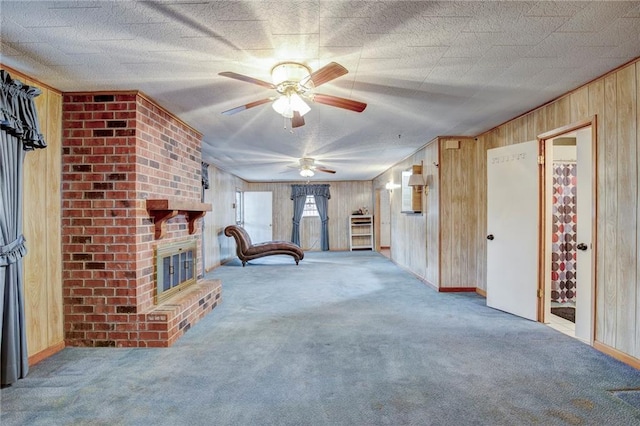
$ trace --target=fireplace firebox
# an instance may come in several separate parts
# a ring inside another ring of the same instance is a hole
[[[156,281],[156,304],[160,303],[180,291],[186,288],[197,281],[197,274],[196,270],[197,262],[197,240],[190,240],[186,241],[178,242],[163,245],[158,247],[156,251],[157,268]]]

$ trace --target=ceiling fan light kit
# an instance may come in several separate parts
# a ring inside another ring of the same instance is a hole
[[[291,93],[293,94],[282,95],[273,102],[272,108],[281,115],[286,118],[293,118],[294,114],[294,111],[296,111],[302,116],[303,116],[310,111],[310,108],[302,99],[297,93]]]
[[[302,168],[300,171],[300,175],[303,177],[310,177],[314,176],[314,171],[309,168]]]
[[[267,88],[276,90],[277,96],[256,101],[221,112],[225,115],[231,115],[272,101],[272,108],[282,116],[291,120],[292,128],[300,127],[305,124],[303,116],[310,111],[310,107],[304,100],[357,112],[362,112],[368,104],[335,96],[318,94],[313,92],[315,88],[348,73],[348,70],[339,64],[332,62],[314,72],[306,65],[296,62],[283,62],[274,66],[271,70],[272,83],[233,72],[222,72],[218,75],[254,84]]]

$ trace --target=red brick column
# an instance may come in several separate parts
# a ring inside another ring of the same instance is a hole
[[[199,202],[201,192],[201,135],[138,92],[110,93],[67,93],[63,100],[63,175],[62,180],[63,220],[63,288],[66,344],[81,346],[165,346],[175,341],[176,335],[159,337],[148,329],[146,314],[154,310],[155,278],[154,252],[157,244],[189,238],[200,238],[200,234],[188,235],[184,217],[178,217],[166,223],[166,237],[159,241],[154,240],[154,228],[145,207],[147,198],[172,198]],[[189,328],[191,319],[202,315],[186,315],[176,311],[177,316],[184,316],[188,322],[181,329]]]

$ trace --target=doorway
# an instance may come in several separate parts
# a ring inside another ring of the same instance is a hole
[[[542,321],[559,331],[592,345],[594,336],[595,296],[594,268],[595,262],[595,148],[594,125],[588,125],[569,131],[560,131],[542,138],[546,160],[545,164],[544,257],[544,294],[542,310]]]
[[[595,238],[596,210],[596,126],[595,118],[540,135],[538,140],[491,149],[487,153],[487,305],[532,320],[547,323],[551,320],[552,294],[556,302],[566,302],[569,297],[576,308],[573,336],[592,345],[595,333],[595,263],[596,243]],[[557,146],[555,158],[562,161],[560,150],[573,145],[573,164],[559,171],[559,179],[569,188],[553,188],[554,140]],[[553,206],[553,197],[560,196],[567,205]],[[553,215],[555,207],[557,219],[554,230]],[[554,241],[558,247],[563,244],[562,250],[554,250]],[[564,233],[556,235],[561,223]],[[575,197],[564,200],[565,192]],[[558,281],[553,287],[552,278]]]
[[[271,191],[246,191],[243,193],[244,221],[244,227],[251,237],[253,243],[259,243],[273,240],[272,217],[272,200],[273,196]]]
[[[376,251],[388,258],[391,258],[391,204],[390,189],[384,188],[376,189],[375,195],[374,230]]]

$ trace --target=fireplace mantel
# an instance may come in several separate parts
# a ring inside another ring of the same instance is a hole
[[[154,221],[155,227],[155,239],[161,239],[164,235],[164,231],[162,224],[167,220],[179,215],[184,215],[188,223],[189,234],[195,233],[195,221],[205,215],[207,211],[213,210],[210,204],[183,200],[161,199],[146,199],[146,207]]]

